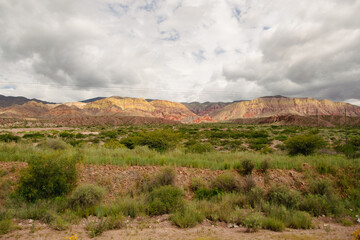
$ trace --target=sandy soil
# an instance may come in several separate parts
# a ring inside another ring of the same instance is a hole
[[[309,230],[302,230],[286,229],[282,232],[276,232],[265,230],[260,230],[254,233],[247,233],[245,228],[241,227],[237,228],[229,228],[224,224],[220,223],[215,226],[211,222],[207,221],[193,228],[187,229],[180,229],[174,226],[162,216],[157,218],[145,219],[138,218],[134,220],[130,220],[123,229],[107,231],[94,239],[134,239],[138,240],[159,239],[173,239],[206,240],[229,240],[237,239],[252,240],[256,239],[261,240],[269,239],[280,240],[284,239],[295,240],[324,240],[328,239],[337,240],[348,240],[352,239],[351,234],[360,227],[360,224],[354,226],[346,227],[332,223],[317,222],[316,228]],[[51,240],[66,239],[76,234],[79,240],[91,239],[82,225],[72,226],[69,230],[63,231],[57,231],[52,229],[47,226],[36,221],[26,220],[17,223],[18,229],[0,237],[0,239],[8,240],[25,239],[27,240],[34,239],[40,240],[47,239]]]
[[[52,128],[6,128],[0,129],[0,132],[10,132],[14,133],[23,132],[42,131],[59,130],[71,130],[75,128],[63,127],[54,127]]]

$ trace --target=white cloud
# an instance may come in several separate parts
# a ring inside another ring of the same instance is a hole
[[[280,94],[288,96],[307,96],[340,100],[353,99],[356,103],[360,98],[360,54],[357,50],[360,43],[360,0],[332,0],[304,1],[264,0],[245,1],[225,0],[179,1],[151,0],[74,1],[66,0],[2,0],[0,4],[0,27],[2,31],[0,41],[0,94],[21,95],[53,101],[73,101],[91,97],[116,95],[166,99],[178,101],[226,101],[255,98],[263,95]]]

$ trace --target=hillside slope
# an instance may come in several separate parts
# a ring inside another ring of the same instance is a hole
[[[265,97],[259,98],[249,101],[234,103],[228,105],[211,113],[210,116],[214,119],[220,121],[244,118],[255,118],[275,116],[286,115],[311,116],[312,115],[326,115],[337,116],[344,115],[345,108],[346,108],[348,116],[360,116],[360,107],[346,103],[340,102],[333,102],[325,99],[323,100],[319,100],[312,98],[290,98],[277,96],[275,97]]]
[[[125,120],[116,120],[116,118],[130,117],[129,119],[139,118],[139,121],[149,122],[149,119],[154,118],[156,122],[162,122],[161,118],[166,122],[198,123],[203,122],[226,121],[242,123],[253,123],[257,124],[266,123],[272,123],[302,125],[312,125],[316,119],[316,124],[326,126],[331,126],[340,124],[344,122],[340,117],[344,117],[344,112],[346,108],[348,118],[353,117],[352,124],[357,125],[359,121],[355,119],[360,118],[360,107],[346,103],[340,102],[334,102],[327,100],[319,100],[312,98],[289,98],[281,96],[275,96],[263,97],[248,101],[242,101],[230,103],[213,103],[209,102],[201,103],[196,102],[185,104],[163,100],[146,100],[142,98],[135,98],[112,96],[114,97],[104,98],[87,103],[83,102],[73,102],[61,104],[44,104],[40,102],[32,101],[23,104],[0,108],[0,118],[9,119],[4,122],[11,122],[10,119],[32,118],[47,122],[58,123],[68,126],[68,122],[81,125],[96,123],[103,121],[112,124],[118,124]],[[315,116],[323,116],[319,118]]]

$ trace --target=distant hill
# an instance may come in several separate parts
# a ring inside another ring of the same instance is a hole
[[[8,96],[0,95],[0,108],[7,107],[14,105],[21,105],[28,102],[32,101],[41,103],[46,104],[51,104],[51,102],[48,102],[37,99],[29,99],[25,97],[19,96],[15,97],[11,96]]]
[[[229,102],[202,102],[204,103],[196,102],[192,102],[188,103],[184,102],[181,104],[183,104],[191,111],[196,114],[200,116],[203,116],[210,115],[217,110],[222,108],[233,103],[246,101],[248,100],[235,100],[237,101]]]
[[[350,104],[342,102],[334,102],[325,99],[321,100],[313,98],[290,98],[282,96],[268,96],[262,97],[252,100],[228,102],[209,102],[201,103],[197,102],[187,103],[180,103],[163,100],[154,100],[139,98],[123,97],[115,96],[106,98],[101,97],[85,100],[81,102],[73,102],[61,104],[50,104],[47,102],[39,100],[32,100],[22,97],[5,97],[0,95],[0,99],[5,99],[7,103],[5,107],[0,107],[0,118],[3,122],[16,121],[20,119],[32,119],[60,124],[66,126],[73,125],[100,124],[119,124],[128,121],[132,122],[157,123],[189,123],[212,122],[222,122],[226,121],[230,122],[246,124],[250,123],[257,124],[271,124],[275,123],[282,124],[335,126],[344,122],[344,112],[346,108],[348,118],[354,119],[348,123],[355,125],[360,125],[360,107]],[[25,102],[24,104],[9,105],[9,99],[18,103]]]
[[[320,100],[313,98],[291,98],[280,96],[267,96],[248,101],[239,102],[230,104],[211,113],[209,116],[218,121],[246,118],[260,118],[273,116],[288,115],[306,116],[319,115],[339,116],[343,116],[346,107],[348,116],[360,116],[360,107],[350,104],[342,102],[333,102],[326,99]]]
[[[44,104],[33,101],[28,102],[22,105],[17,105],[1,108],[0,109],[0,117],[7,118],[35,118],[44,120],[49,119],[53,122],[59,122],[55,119],[67,119],[71,122],[77,123],[84,122],[91,122],[95,119],[104,119],[105,123],[109,119],[128,117],[139,117],[143,119],[154,118],[161,119],[172,122],[182,122],[186,123],[212,121],[212,119],[205,117],[200,117],[189,110],[187,107],[180,103],[163,100],[154,100],[149,102],[142,98],[135,98],[112,96],[114,97],[105,98],[87,103],[81,102],[76,102],[61,104]],[[73,120],[77,118],[77,122]]]
[[[200,116],[210,115],[211,113],[228,105],[232,103],[230,102],[206,102],[202,103],[198,102],[192,102],[190,103],[183,103],[189,110],[196,114]]]

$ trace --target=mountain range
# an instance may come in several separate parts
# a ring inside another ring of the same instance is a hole
[[[268,96],[250,100],[230,102],[204,102],[178,103],[165,100],[156,100],[115,96],[111,97],[100,97],[77,102],[57,104],[35,99],[29,99],[22,97],[8,97],[0,95],[0,124],[7,123],[11,120],[27,119],[27,121],[42,121],[62,125],[93,125],[131,123],[175,123],[179,122],[186,123],[215,122],[228,121],[242,123],[275,123],[309,125],[319,124],[329,126],[343,122],[345,108],[349,117],[354,124],[358,124],[360,117],[360,107],[342,102],[333,102],[329,100],[320,100],[313,98],[290,98],[282,96]]]
[[[48,102],[36,99],[29,99],[25,97],[19,96],[16,97],[12,96],[8,96],[0,95],[0,108],[6,107],[17,104],[17,105],[21,105],[27,102],[31,101],[40,102],[46,104],[51,104],[51,102]]]

